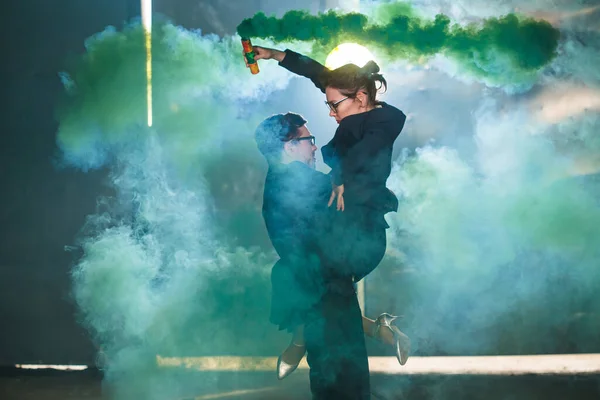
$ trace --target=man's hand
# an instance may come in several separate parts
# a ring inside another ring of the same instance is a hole
[[[263,59],[266,60],[270,59],[274,59],[280,62],[285,58],[285,53],[279,50],[257,46],[253,46],[254,58],[255,60],[259,60]],[[245,56],[244,58],[245,62],[247,67],[249,67]],[[243,52],[244,56],[246,54]]]
[[[344,190],[344,186],[343,184],[339,186],[333,185],[332,186],[332,192],[328,203],[328,207],[330,207],[333,203],[334,199],[336,199],[336,205],[337,211],[344,211],[344,200],[343,196]]]

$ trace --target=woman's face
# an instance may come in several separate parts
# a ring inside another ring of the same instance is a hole
[[[341,93],[340,90],[332,87],[326,87],[326,101],[330,110],[329,115],[335,119],[338,124],[341,120],[348,116],[368,111],[368,103],[366,93],[359,91],[355,97],[348,97]]]

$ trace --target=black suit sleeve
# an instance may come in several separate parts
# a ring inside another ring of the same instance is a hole
[[[334,183],[337,185],[344,183],[344,175],[349,176],[353,176],[359,173],[365,173],[374,158],[384,149],[390,148],[402,130],[406,120],[406,116],[401,110],[396,110],[396,116],[395,120],[397,124],[397,129],[387,129],[383,126],[379,127],[376,125],[360,133],[360,138],[357,137],[342,125],[338,129],[334,137],[327,145],[323,146],[322,151],[323,158],[326,164],[332,168],[332,175],[334,179]]]
[[[330,175],[333,182],[336,186],[342,185],[344,181],[342,171],[340,160],[341,162],[340,157],[336,148],[336,138],[334,137],[330,142],[321,148],[322,155],[324,161],[331,169]]]
[[[326,67],[314,60],[306,56],[300,54],[286,48],[284,60],[278,64],[293,73],[310,79],[318,89],[325,93],[325,89],[322,85],[320,79],[321,75],[326,71]]]
[[[344,172],[349,175],[353,175],[366,172],[366,166],[370,164],[372,159],[376,157],[382,150],[393,145],[395,137],[390,137],[385,130],[373,129],[365,133],[364,139],[358,142],[351,148],[346,153],[344,165]]]

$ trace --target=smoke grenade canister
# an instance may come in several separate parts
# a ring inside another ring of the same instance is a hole
[[[250,38],[242,38],[242,42],[244,53],[244,55],[249,66],[252,74],[259,74],[259,68],[257,62],[254,58],[255,54],[254,53],[252,44]]]

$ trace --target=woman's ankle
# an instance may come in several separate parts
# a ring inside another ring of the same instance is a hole
[[[291,344],[292,345],[299,347],[304,347],[305,345],[304,333],[303,326],[299,326],[294,332],[292,337]]]
[[[371,320],[365,317],[363,317],[363,330],[364,332],[368,337],[375,338],[377,337],[377,333],[378,329],[377,328],[376,322],[375,320]]]

